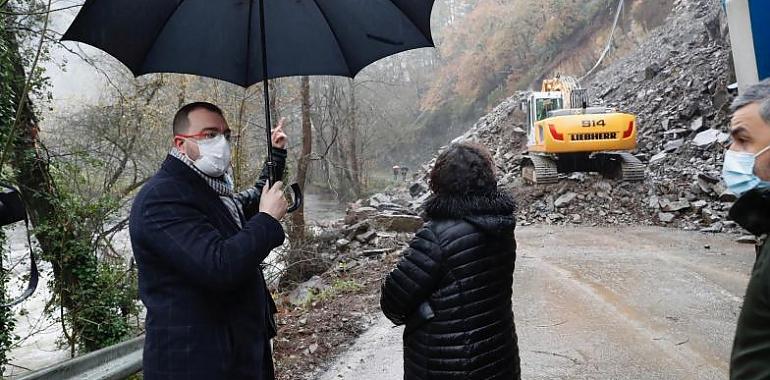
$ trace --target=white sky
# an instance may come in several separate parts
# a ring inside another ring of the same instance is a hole
[[[52,106],[55,112],[58,107],[86,103],[92,103],[98,100],[100,90],[104,84],[104,77],[94,68],[79,57],[58,46],[53,46],[51,52],[51,61],[43,63],[47,74],[51,79],[51,89],[54,99]],[[60,34],[65,32],[74,18],[79,8],[76,8],[53,13],[50,22],[50,28]],[[87,45],[73,42],[64,42],[65,46],[76,51],[83,50],[88,56],[101,57],[106,55]],[[82,0],[56,0],[52,5],[52,10],[82,3]],[[66,61],[64,72],[59,66]]]

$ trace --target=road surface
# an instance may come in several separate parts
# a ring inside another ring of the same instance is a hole
[[[516,235],[519,245],[513,297],[524,379],[727,379],[729,355],[737,317],[754,257],[753,246],[736,244],[730,235],[713,235],[658,228],[570,228],[546,226],[519,228]],[[325,372],[313,377],[323,380],[402,379],[401,329],[392,327],[386,319],[381,319]]]

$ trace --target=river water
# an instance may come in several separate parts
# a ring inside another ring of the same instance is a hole
[[[305,214],[306,222],[323,222],[337,220],[343,218],[345,214],[345,205],[339,203],[331,193],[311,193],[305,195]]]

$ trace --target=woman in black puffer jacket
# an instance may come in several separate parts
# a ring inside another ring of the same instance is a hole
[[[512,309],[512,287],[516,245],[514,237],[515,221],[515,202],[509,193],[498,190],[493,161],[488,150],[478,145],[465,143],[453,145],[439,156],[430,175],[430,187],[433,193],[424,206],[426,223],[416,236],[395,269],[388,275],[382,287],[381,306],[385,315],[397,325],[405,324],[404,341],[404,379],[478,380],[503,379],[520,379],[519,356]]]

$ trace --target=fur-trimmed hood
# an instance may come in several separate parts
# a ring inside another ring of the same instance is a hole
[[[496,234],[511,230],[515,225],[516,204],[512,194],[506,191],[499,190],[491,194],[483,195],[465,195],[451,196],[434,194],[423,205],[424,217],[429,220],[455,219],[464,220],[477,226],[487,232]]]

